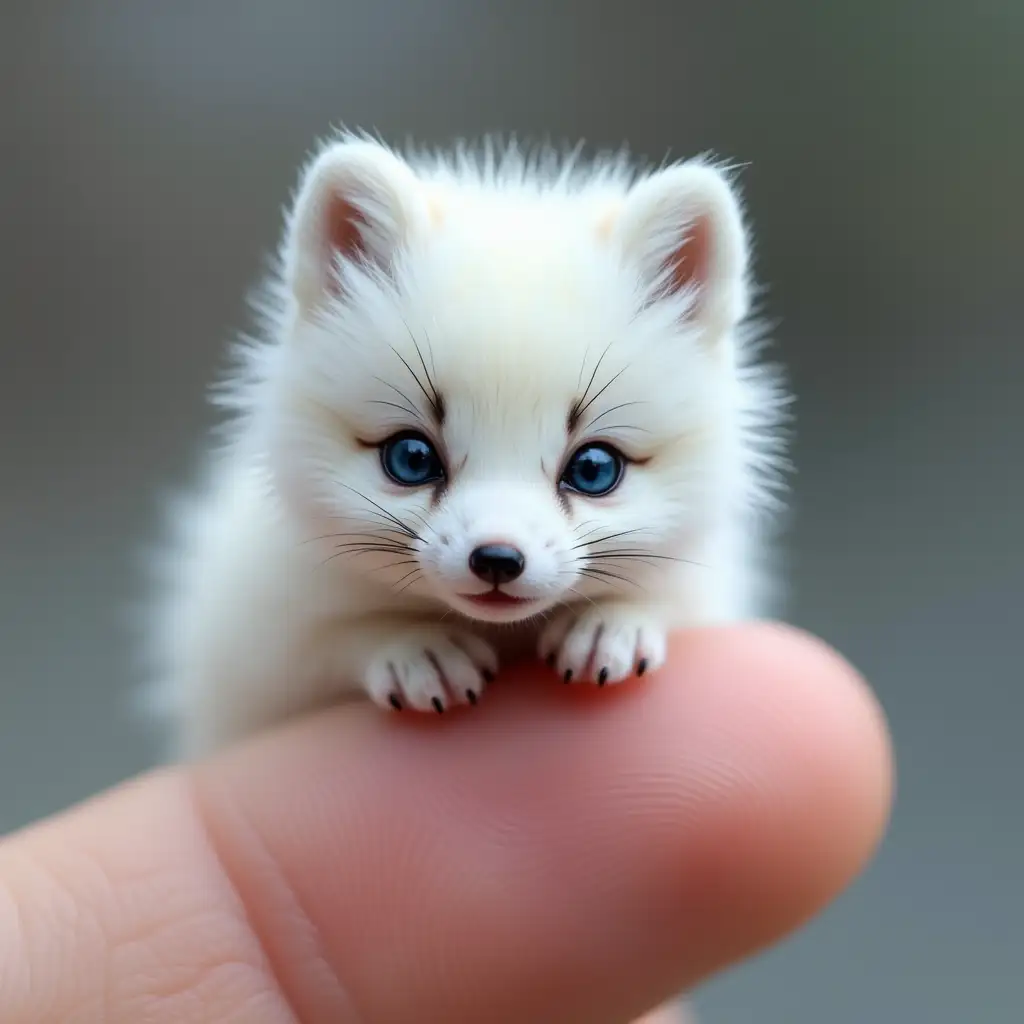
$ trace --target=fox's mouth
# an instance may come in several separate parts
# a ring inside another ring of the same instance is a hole
[[[509,608],[517,606],[524,606],[535,603],[537,599],[533,598],[522,598],[511,595],[495,587],[495,589],[479,594],[464,594],[459,596],[476,605]]]
[[[510,594],[497,587],[481,593],[463,593],[458,595],[459,602],[462,606],[463,613],[485,622],[494,622],[511,623],[533,618],[546,604],[544,597],[521,597]]]

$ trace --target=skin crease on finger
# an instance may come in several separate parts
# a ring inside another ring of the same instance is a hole
[[[676,638],[666,670],[612,693],[562,686],[531,669],[507,672],[477,708],[440,719],[381,715],[373,709],[340,708],[251,742],[186,776],[172,772],[144,779],[0,845],[0,988],[10,1024],[64,1021],[362,1022],[565,1022],[622,1024],[798,926],[845,886],[872,854],[887,821],[891,790],[891,750],[878,708],[853,670],[823,645],[779,626],[699,631]]]

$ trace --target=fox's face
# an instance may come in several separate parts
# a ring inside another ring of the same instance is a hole
[[[327,560],[392,590],[430,597],[473,619],[507,623],[543,613],[559,603],[640,594],[677,559],[686,539],[720,511],[722,472],[736,446],[735,371],[727,336],[743,310],[744,243],[737,207],[723,178],[710,167],[683,165],[616,192],[607,182],[576,194],[563,186],[537,193],[507,181],[464,185],[442,178],[422,178],[395,155],[369,142],[347,142],[326,153],[307,173],[290,229],[286,258],[291,288],[290,334],[272,379],[271,449],[278,486]]]

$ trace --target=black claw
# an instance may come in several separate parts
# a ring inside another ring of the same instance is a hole
[[[466,697],[468,701],[471,705],[476,705],[477,701],[477,694],[472,690],[466,690]]]
[[[488,669],[484,669],[481,673],[482,678],[488,683],[493,682],[495,677],[494,673]]]
[[[388,699],[391,706],[397,711],[403,710],[403,706],[399,698],[396,694],[390,694]]]
[[[565,670],[563,677],[563,683],[568,684],[572,680],[573,674],[573,670],[570,668]]]
[[[441,699],[436,697],[432,699],[432,704],[434,708],[438,714],[443,714],[445,709]]]
[[[547,665],[550,667],[554,667],[556,660],[556,653],[550,653],[545,660]]]
[[[639,676],[643,676],[647,669],[648,665],[648,661],[644,658],[639,661],[636,668],[636,674]]]
[[[602,667],[598,675],[598,685],[603,687],[606,683],[608,678],[609,672],[608,667]]]

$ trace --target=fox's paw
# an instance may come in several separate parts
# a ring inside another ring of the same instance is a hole
[[[593,682],[600,686],[620,682],[634,675],[641,675],[659,668],[665,663],[667,646],[666,630],[658,620],[642,608],[623,603],[609,603],[566,612],[552,620],[540,636],[539,655],[560,674],[564,682]]]
[[[400,710],[407,708],[440,713],[457,704],[475,704],[498,669],[498,657],[490,645],[471,633],[459,630],[425,626],[404,631],[385,644],[370,658],[363,675],[364,688],[377,705]]]

